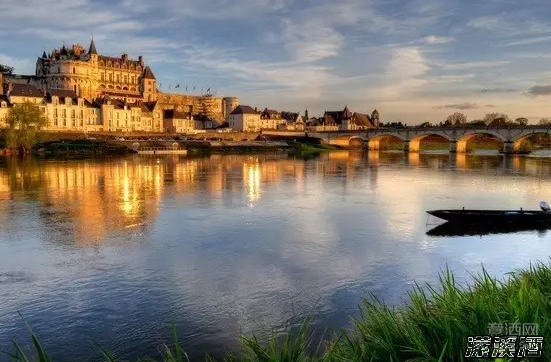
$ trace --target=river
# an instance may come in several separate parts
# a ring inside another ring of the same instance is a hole
[[[499,276],[537,260],[546,260],[551,251],[549,232],[542,230],[503,234],[447,236],[429,231],[440,221],[427,217],[425,210],[443,208],[537,208],[540,200],[551,200],[551,158],[432,154],[369,153],[341,151],[308,158],[279,155],[231,155],[200,158],[132,156],[113,160],[80,160],[0,159],[0,350],[11,350],[12,338],[30,347],[27,321],[56,362],[99,361],[100,355],[92,339],[122,359],[156,355],[156,346],[170,338],[171,322],[175,324],[184,347],[192,360],[201,360],[205,352],[219,357],[225,348],[236,348],[239,334],[274,330],[281,331],[297,324],[310,312],[314,315],[314,326],[328,336],[351,323],[360,302],[370,292],[392,305],[402,302],[414,282],[436,282],[439,271],[449,265],[462,284],[470,280],[469,274],[480,272],[482,263],[492,275]]]

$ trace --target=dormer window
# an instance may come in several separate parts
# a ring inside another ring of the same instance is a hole
[[[68,97],[66,97],[65,100],[65,104],[67,105],[71,105],[72,101],[72,99]],[[76,89],[76,86],[75,87]]]

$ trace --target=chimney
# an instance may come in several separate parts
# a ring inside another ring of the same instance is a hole
[[[254,109],[255,112],[258,112],[258,110],[256,106]]]

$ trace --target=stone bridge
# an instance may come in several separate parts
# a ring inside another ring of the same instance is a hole
[[[523,141],[534,135],[541,134],[551,134],[551,125],[549,126],[520,126],[498,127],[477,126],[459,127],[411,127],[399,129],[386,128],[351,131],[306,132],[307,136],[311,137],[318,138],[327,143],[347,147],[358,141],[363,143],[367,142],[367,147],[371,150],[380,150],[380,141],[385,137],[392,136],[397,138],[404,142],[404,152],[419,152],[421,142],[424,138],[435,135],[440,136],[448,140],[450,145],[450,152],[454,152],[463,153],[467,151],[467,144],[468,140],[477,135],[490,135],[504,142],[503,153],[508,154],[518,152]]]

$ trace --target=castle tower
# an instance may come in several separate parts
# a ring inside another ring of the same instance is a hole
[[[88,53],[87,53],[90,58],[90,61],[94,64],[92,65],[97,66],[98,62],[99,55],[96,48],[94,40],[92,38],[89,48]]]
[[[142,93],[144,100],[151,102],[158,100],[157,99],[156,79],[150,67],[148,65],[144,71],[141,79]]]
[[[235,97],[224,97],[222,101],[222,108],[224,119],[228,119],[232,111],[236,109],[239,105],[240,103],[239,98]]]
[[[376,109],[372,112],[371,119],[372,122],[375,127],[379,127],[380,120],[379,119],[379,113]]]

